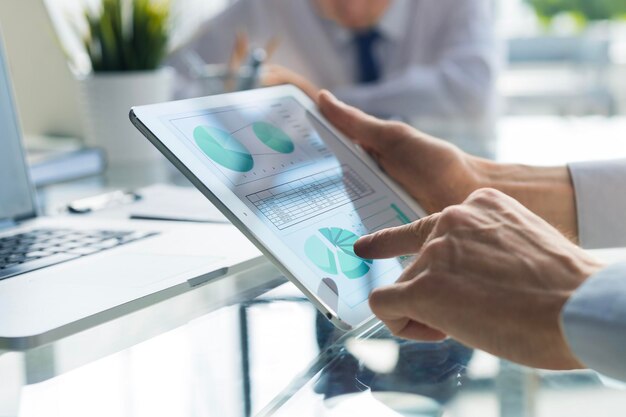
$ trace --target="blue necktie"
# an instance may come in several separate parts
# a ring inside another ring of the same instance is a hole
[[[354,39],[357,49],[357,69],[358,81],[361,83],[372,83],[378,81],[380,78],[380,69],[376,58],[374,54],[374,48],[377,41],[381,39],[380,33],[375,29],[371,29],[367,31],[356,33],[355,32]]]

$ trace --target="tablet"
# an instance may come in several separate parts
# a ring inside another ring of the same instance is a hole
[[[386,228],[406,224],[424,216],[423,210],[376,166],[365,152],[331,126],[317,110],[313,101],[294,86],[279,86],[221,95],[136,107],[130,111],[131,121],[166,157],[308,297],[324,315],[338,327],[345,329],[356,327],[372,317],[367,297],[374,288],[396,282],[407,259],[372,260],[359,258],[354,252],[353,245],[360,236]]]

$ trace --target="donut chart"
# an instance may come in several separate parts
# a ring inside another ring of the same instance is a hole
[[[365,276],[370,270],[370,266],[374,261],[360,258],[354,252],[354,243],[358,240],[359,236],[347,230],[339,228],[333,227],[319,229],[319,235],[310,236],[305,243],[305,252],[307,256],[318,268],[327,273],[336,275],[341,271],[348,279],[356,279]]]
[[[228,132],[220,129],[208,126],[199,126],[194,129],[193,134],[195,142],[205,155],[218,164],[230,170],[243,173],[252,170],[254,164],[254,160],[248,149]]]
[[[270,123],[260,121],[252,124],[253,131],[257,138],[269,148],[277,152],[284,154],[288,154],[294,152],[295,146],[291,138],[281,129]]]

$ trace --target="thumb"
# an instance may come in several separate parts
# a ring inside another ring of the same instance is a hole
[[[406,225],[382,230],[378,232],[362,237],[354,243],[355,254],[364,259],[379,259],[390,258],[417,253],[428,240],[440,217],[440,213],[436,213]]]
[[[319,93],[317,101],[321,112],[334,126],[351,139],[365,148],[373,150],[377,150],[381,145],[382,140],[381,136],[385,121],[369,115],[354,107],[348,105],[337,99],[333,94],[326,90],[323,90]]]

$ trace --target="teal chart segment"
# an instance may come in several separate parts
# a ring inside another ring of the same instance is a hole
[[[347,230],[339,228],[334,227],[330,228],[323,228],[319,230],[320,236],[316,235],[309,237],[305,243],[305,252],[307,257],[321,270],[329,274],[338,275],[340,270],[348,279],[357,279],[366,275],[370,270],[370,266],[374,261],[360,258],[354,252],[354,243],[358,240],[359,236]]]
[[[295,146],[291,138],[281,129],[267,122],[255,122],[252,126],[254,132],[258,139],[272,150],[284,154],[288,154],[294,152]]]
[[[194,129],[193,135],[195,142],[200,148],[210,159],[228,169],[239,172],[247,172],[253,169],[254,163],[253,158],[248,149],[229,133],[223,130],[208,126],[199,126]]]

